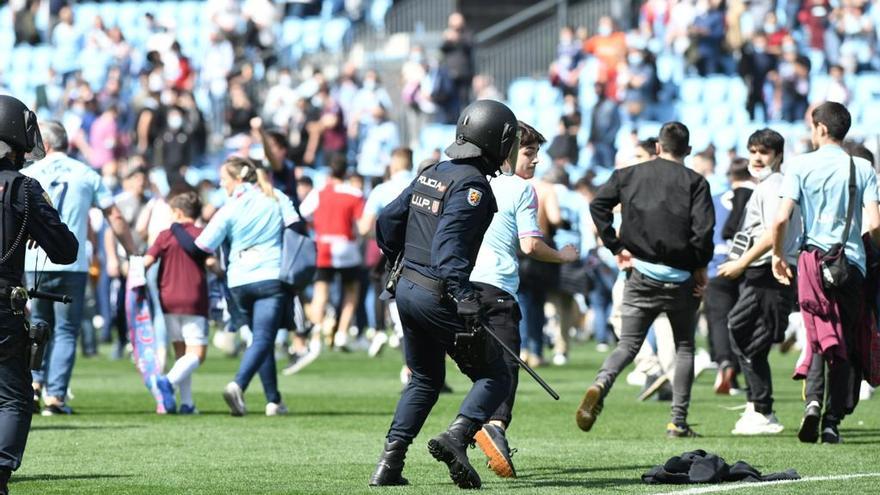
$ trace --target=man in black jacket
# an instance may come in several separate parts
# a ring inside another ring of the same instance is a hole
[[[666,426],[669,437],[697,437],[686,421],[694,372],[694,340],[699,302],[707,283],[707,266],[713,255],[714,209],[708,183],[703,177],[683,165],[683,160],[690,152],[688,129],[682,123],[670,122],[662,126],[658,140],[658,158],[642,165],[615,171],[605,185],[600,188],[590,207],[591,214],[604,245],[618,257],[618,263],[629,271],[623,298],[621,338],[616,349],[604,362],[594,382],[588,389],[576,413],[576,422],[582,430],[589,431],[602,409],[604,399],[620,372],[630,364],[639,350],[654,319],[661,313],[666,313],[673,329],[676,351],[675,375],[673,379],[672,421]],[[622,222],[618,233],[613,226],[613,210],[619,203],[622,207]]]

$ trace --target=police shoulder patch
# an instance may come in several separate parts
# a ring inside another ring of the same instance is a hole
[[[482,192],[474,188],[469,188],[467,200],[470,205],[475,207],[479,205],[482,198],[483,194]]]

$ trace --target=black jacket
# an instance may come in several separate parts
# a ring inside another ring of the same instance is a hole
[[[714,249],[713,234],[715,223],[714,209],[708,183],[703,177],[679,163],[658,158],[642,164],[614,171],[607,183],[600,188],[590,206],[591,215],[605,246],[616,254],[625,248],[637,258],[647,262],[658,263],[682,270],[691,271],[706,267],[713,256]],[[622,222],[619,233],[613,228],[613,210],[619,203],[622,207]]]

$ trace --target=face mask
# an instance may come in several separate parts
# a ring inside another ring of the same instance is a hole
[[[376,81],[374,80],[368,79],[363,82],[363,89],[370,91],[374,90],[376,87]]]
[[[637,53],[630,53],[627,58],[630,65],[633,66],[640,65],[643,61],[643,57],[641,54]]]
[[[765,52],[766,48],[765,46],[761,45],[755,45],[753,48],[755,53],[758,54],[762,54]]]
[[[170,114],[167,121],[169,128],[173,130],[177,130],[181,128],[183,124],[183,117],[178,114]]]
[[[770,166],[766,166],[762,169],[758,170],[749,165],[748,168],[750,175],[760,181],[763,181],[771,175],[773,174],[773,170]]]
[[[601,36],[608,36],[612,34],[612,30],[610,27],[606,26],[600,26],[598,29],[598,34]]]

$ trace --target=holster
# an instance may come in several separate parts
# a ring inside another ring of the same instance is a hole
[[[487,364],[495,359],[500,351],[495,341],[480,327],[475,327],[469,331],[456,333],[454,337],[454,343],[452,352],[450,354],[462,372],[466,374],[485,368]]]
[[[40,370],[43,366],[43,358],[47,345],[51,338],[52,332],[51,328],[43,321],[38,321],[32,325],[25,323],[28,333],[28,346],[30,370]]]

